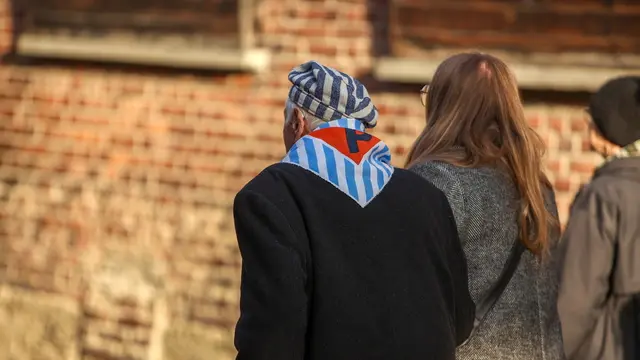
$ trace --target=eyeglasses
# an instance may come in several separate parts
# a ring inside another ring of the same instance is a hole
[[[420,96],[422,105],[425,107],[427,106],[427,98],[429,89],[429,85],[424,85],[420,91]]]

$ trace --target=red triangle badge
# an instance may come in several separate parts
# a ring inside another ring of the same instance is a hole
[[[374,146],[380,142],[378,138],[368,135],[363,132],[355,130],[336,127],[332,127],[328,128],[322,129],[310,133],[309,136],[322,140],[346,156],[353,160],[356,164],[360,164],[364,155],[368,153]],[[357,139],[350,144],[349,145],[348,133],[350,132],[355,135],[353,138]]]

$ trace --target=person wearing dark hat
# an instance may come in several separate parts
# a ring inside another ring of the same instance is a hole
[[[292,86],[286,102],[283,136],[287,153],[282,162],[269,166],[238,193],[234,203],[235,228],[243,261],[239,320],[236,327],[235,340],[239,360],[304,360],[351,360],[360,359],[447,360],[455,358],[455,347],[466,339],[473,325],[475,310],[467,285],[467,268],[451,210],[444,194],[415,174],[392,166],[390,150],[383,141],[366,132],[377,124],[378,112],[364,86],[353,77],[311,60],[294,69],[289,75]]]
[[[564,249],[558,307],[561,320],[565,350],[568,360],[621,360],[640,359],[640,127],[640,77],[621,77],[608,82],[592,97],[589,110],[592,120],[589,134],[593,149],[605,157],[605,161],[595,172],[590,182],[582,188],[573,202],[569,222],[561,243]]]

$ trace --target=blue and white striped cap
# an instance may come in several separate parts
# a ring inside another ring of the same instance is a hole
[[[348,75],[314,61],[310,61],[295,68],[290,72],[288,78],[293,85],[288,95],[290,100],[294,103],[317,117],[326,121],[331,121],[346,118],[356,119],[364,123],[365,127],[372,128],[377,125],[378,111],[372,102],[365,87],[359,81]]]

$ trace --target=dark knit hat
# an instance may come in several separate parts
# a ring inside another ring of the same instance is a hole
[[[288,78],[293,85],[290,90],[289,97],[292,102],[319,118],[328,121],[337,120],[343,118],[349,118],[358,120],[364,123],[366,127],[372,128],[377,124],[378,112],[371,99],[365,87],[359,81],[348,75],[314,61],[310,61],[297,67],[290,72]]]
[[[625,146],[640,139],[640,77],[634,76],[627,76],[611,80],[604,84],[591,98],[589,109],[593,122],[604,137],[609,141],[619,146]]]

